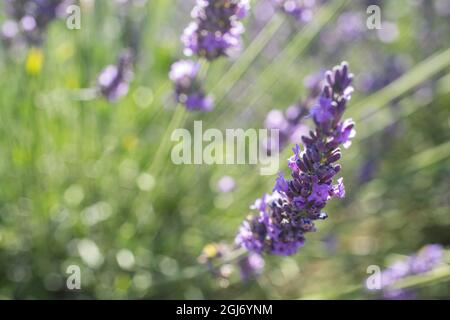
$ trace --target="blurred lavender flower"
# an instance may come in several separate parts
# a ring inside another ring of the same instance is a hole
[[[132,68],[134,58],[131,50],[124,50],[119,57],[117,65],[109,65],[102,71],[98,77],[97,82],[98,87],[101,93],[108,101],[113,102],[124,96],[128,93],[129,89],[129,83],[132,79],[133,75]]]
[[[217,188],[220,192],[225,193],[231,192],[235,187],[236,186],[235,181],[232,177],[228,176],[224,176],[218,181],[217,186]]]
[[[45,31],[49,23],[55,19],[61,17],[65,14],[65,9],[74,1],[70,0],[5,0],[5,11],[8,18],[2,25],[2,40],[8,45],[12,45],[15,41],[22,42],[33,45],[41,45]]]
[[[366,20],[365,9],[367,6],[362,5],[361,10],[354,10],[346,11],[339,15],[336,21],[336,23],[331,26],[326,27],[320,34],[320,43],[318,47],[321,51],[325,51],[329,55],[335,57],[338,52],[341,53],[346,45],[365,39],[369,34],[366,25]]]
[[[313,11],[316,5],[316,0],[272,0],[272,2],[275,6],[288,15],[292,16],[298,21],[306,23],[312,20],[313,16]]]
[[[312,75],[306,77],[304,82],[309,92],[307,98],[289,107],[284,113],[281,111],[276,109],[272,110],[266,115],[265,126],[268,129],[279,129],[279,136],[278,140],[273,139],[273,137],[269,136],[267,141],[263,141],[263,146],[267,151],[268,154],[272,154],[276,150],[283,150],[285,146],[288,142],[295,144],[301,142],[301,137],[309,132],[309,128],[300,122],[309,114],[309,110],[320,93],[322,81],[322,76]]]
[[[372,63],[377,65],[376,69],[361,74],[360,78],[357,85],[357,89],[365,92],[372,93],[383,88],[398,78],[408,69],[410,57],[406,56],[396,55],[392,55],[388,56],[383,56],[381,59],[376,57],[374,62]]]
[[[205,58],[209,60],[213,60],[221,56],[228,56],[240,50],[241,41],[240,36],[244,31],[244,27],[239,20],[243,19],[247,15],[249,8],[249,4],[248,0],[198,0],[191,14],[194,20],[184,31],[182,37],[182,41],[185,47],[184,53],[188,56],[197,55]]]
[[[434,3],[434,7],[435,11],[437,14],[445,17],[446,16],[450,16],[450,1],[446,0],[436,0]],[[424,3],[425,3],[425,1],[421,1]]]
[[[252,279],[258,276],[263,271],[265,263],[261,255],[254,253],[250,253],[245,256],[238,261],[238,265],[240,270],[240,276],[243,281],[247,281]]]
[[[333,178],[340,170],[340,165],[334,163],[341,158],[339,145],[350,146],[350,140],[355,134],[353,121],[349,119],[342,121],[341,118],[350,99],[353,89],[350,85],[352,81],[353,75],[349,73],[347,64],[343,63],[325,74],[326,83],[316,105],[311,111],[316,128],[314,132],[310,131],[309,136],[303,136],[302,140],[305,146],[303,150],[297,144],[293,150],[294,154],[288,162],[292,178],[287,181],[281,172],[278,177],[272,194],[256,201],[253,208],[259,211],[258,215],[248,217],[241,226],[235,241],[237,245],[243,247],[252,252],[282,255],[293,255],[305,242],[304,234],[315,230],[314,221],[326,219],[328,214],[321,212],[330,198],[342,198],[346,195],[342,177],[333,184]]]
[[[210,96],[206,96],[201,88],[199,81],[196,78],[198,74],[200,66],[198,63],[190,60],[182,60],[174,63],[171,67],[169,77],[175,85],[175,95],[177,102],[185,105],[188,110],[210,111],[213,107],[213,101]]]
[[[442,246],[437,244],[431,244],[425,246],[416,254],[394,263],[383,271],[382,271],[381,276],[383,295],[384,298],[389,299],[410,299],[415,297],[413,290],[403,289],[395,289],[390,287],[398,281],[408,276],[420,274],[428,272],[434,269],[442,263],[444,251]]]

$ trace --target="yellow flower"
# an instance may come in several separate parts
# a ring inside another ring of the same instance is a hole
[[[27,59],[26,62],[26,72],[31,75],[37,75],[41,72],[44,60],[44,56],[43,51],[39,48],[31,48],[28,53]]]
[[[212,244],[209,244],[204,247],[203,251],[206,256],[210,258],[214,257],[217,253],[217,249],[216,246]]]

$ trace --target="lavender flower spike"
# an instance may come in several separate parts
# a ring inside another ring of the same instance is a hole
[[[444,250],[442,246],[438,244],[430,244],[423,247],[417,254],[410,256],[403,260],[398,261],[382,271],[381,275],[382,289],[382,294],[385,299],[405,299],[414,298],[414,291],[406,289],[394,289],[390,287],[401,279],[411,275],[415,275],[429,272],[438,266],[443,262]]]
[[[348,66],[345,62],[325,74],[325,84],[317,103],[311,112],[315,125],[315,130],[301,138],[304,144],[303,149],[297,144],[293,150],[294,154],[288,161],[291,172],[291,178],[286,180],[281,173],[278,177],[272,195],[263,197],[254,206],[260,213],[255,216],[251,216],[242,224],[235,241],[237,245],[243,247],[252,252],[280,255],[293,255],[304,244],[305,234],[317,230],[313,221],[327,219],[327,214],[322,211],[331,198],[342,198],[345,194],[345,190],[342,177],[334,181],[334,177],[340,170],[340,165],[336,164],[342,155],[339,148],[341,144],[349,146],[350,140],[355,134],[353,122],[349,119],[343,121],[341,119],[351,95],[352,89],[351,84],[353,76],[348,70]]]
[[[247,15],[249,8],[249,4],[248,0],[198,0],[191,14],[194,19],[184,31],[181,39],[185,47],[184,52],[187,56],[197,55],[208,60],[213,60],[221,56],[228,56],[239,50],[241,41],[240,36],[245,29],[239,20],[243,19]]]
[[[129,83],[133,76],[132,68],[133,60],[133,53],[129,50],[124,50],[119,57],[117,65],[110,65],[105,68],[99,75],[97,80],[97,84],[101,93],[108,101],[113,102],[124,96],[128,93],[129,89]]]
[[[199,64],[190,60],[182,60],[174,63],[171,67],[169,78],[175,83],[175,97],[178,102],[185,105],[188,110],[209,111],[213,108],[213,101],[210,96],[206,96],[201,87],[199,82],[196,78],[199,70]]]

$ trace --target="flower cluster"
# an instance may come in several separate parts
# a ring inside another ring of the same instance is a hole
[[[191,22],[182,35],[182,41],[185,47],[184,53],[188,56],[196,55],[212,60],[224,55],[230,55],[234,52],[239,50],[241,41],[240,37],[244,30],[244,28],[240,21],[247,15],[249,8],[248,0],[197,0],[196,5],[192,11],[192,16],[195,20]]]
[[[213,106],[213,101],[210,96],[206,96],[202,89],[198,80],[196,79],[199,71],[199,64],[190,60],[182,60],[174,63],[171,67],[169,75],[170,80],[175,84],[175,97],[178,102],[184,104],[188,110],[210,111]]]
[[[410,256],[403,260],[398,261],[381,272],[381,282],[383,297],[387,299],[395,299],[414,298],[414,292],[407,289],[395,289],[390,286],[394,285],[399,280],[408,276],[420,274],[428,272],[434,269],[443,262],[444,251],[442,246],[437,244],[431,244],[423,247],[417,254]]]
[[[43,35],[49,23],[55,19],[62,16],[65,12],[65,8],[73,1],[70,0],[5,0],[5,11],[8,17],[8,19],[3,23],[1,32],[3,41],[8,45],[11,45],[16,42],[22,42],[33,45],[40,45],[43,40]]]
[[[308,22],[312,19],[313,15],[313,10],[315,6],[315,0],[272,0],[275,6],[281,10],[288,15],[294,17],[297,21],[304,22],[304,23]]]
[[[305,124],[301,123],[304,118],[309,115],[309,110],[317,97],[320,93],[322,78],[312,74],[305,79],[305,84],[309,92],[309,93],[306,99],[302,100],[291,106],[283,112],[277,109],[273,109],[266,115],[265,126],[268,129],[275,129],[279,130],[279,136],[277,140],[270,136],[268,140],[263,142],[263,146],[269,155],[277,151],[283,150],[287,143],[299,143],[301,140],[301,136],[308,133],[309,129]]]
[[[109,65],[102,71],[98,77],[97,82],[98,88],[101,93],[108,101],[113,102],[124,96],[128,93],[129,89],[129,83],[132,79],[133,75],[132,68],[134,58],[133,54],[131,50],[124,50],[121,54],[118,60],[117,65]]]
[[[335,163],[341,158],[340,145],[347,147],[351,144],[350,139],[355,135],[354,124],[351,119],[341,120],[344,111],[353,91],[351,84],[353,75],[349,73],[347,63],[342,64],[325,73],[325,83],[317,103],[311,110],[311,115],[315,124],[315,130],[309,132],[309,136],[302,136],[304,146],[303,151],[298,144],[293,148],[294,154],[289,160],[288,164],[291,171],[291,179],[285,180],[283,174],[279,174],[272,194],[259,199],[252,208],[258,210],[259,214],[248,217],[241,226],[235,241],[237,245],[256,253],[265,253],[279,255],[293,255],[304,244],[305,234],[315,230],[314,220],[327,219],[327,214],[322,211],[330,198],[342,198],[346,195],[342,177],[333,184],[333,179],[340,170],[340,165]]]

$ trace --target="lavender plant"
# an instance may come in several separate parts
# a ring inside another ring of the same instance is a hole
[[[199,71],[200,65],[194,61],[188,60],[182,60],[174,63],[171,67],[169,75],[170,80],[175,84],[175,97],[178,102],[184,104],[188,110],[208,111],[212,109],[213,105],[212,97],[206,95],[203,91],[197,77]]]
[[[23,42],[34,46],[42,44],[44,34],[49,24],[54,20],[64,14],[66,7],[73,1],[69,0],[5,0],[5,11],[8,18],[2,25],[2,36],[3,40],[8,46],[16,42]]]
[[[126,49],[121,53],[116,65],[108,65],[100,74],[97,80],[97,84],[99,91],[108,101],[113,102],[124,96],[128,93],[129,89],[129,83],[132,79],[133,75],[132,67],[134,58],[131,50]]]
[[[240,50],[241,38],[244,28],[240,20],[244,18],[247,14],[249,9],[249,4],[248,0],[198,0],[191,14],[194,19],[183,32],[182,41],[185,47],[184,52],[187,56],[197,55],[211,61],[221,56],[228,56]]]
[[[381,272],[382,296],[386,299],[410,299],[415,297],[415,293],[413,289],[398,289],[391,287],[401,279],[408,277],[408,276],[422,274],[433,270],[443,262],[444,250],[442,246],[438,244],[431,244],[425,246],[416,254],[410,256],[405,259],[397,261]]]
[[[249,216],[242,224],[235,241],[238,247],[242,247],[251,252],[281,255],[293,255],[305,243],[305,234],[317,230],[313,221],[326,219],[328,215],[321,210],[331,198],[343,198],[345,194],[343,179],[339,178],[334,184],[333,179],[340,170],[340,165],[335,163],[342,157],[339,146],[350,147],[350,139],[355,135],[354,124],[351,119],[341,120],[344,111],[353,91],[351,84],[353,76],[348,70],[348,66],[345,62],[325,74],[326,82],[316,105],[312,108],[311,113],[316,127],[314,131],[310,131],[309,136],[302,136],[304,149],[297,145],[293,148],[294,154],[289,160],[288,164],[291,171],[291,179],[285,180],[284,176],[280,173],[271,195],[265,195],[255,203],[252,208],[259,211],[258,215]]]

